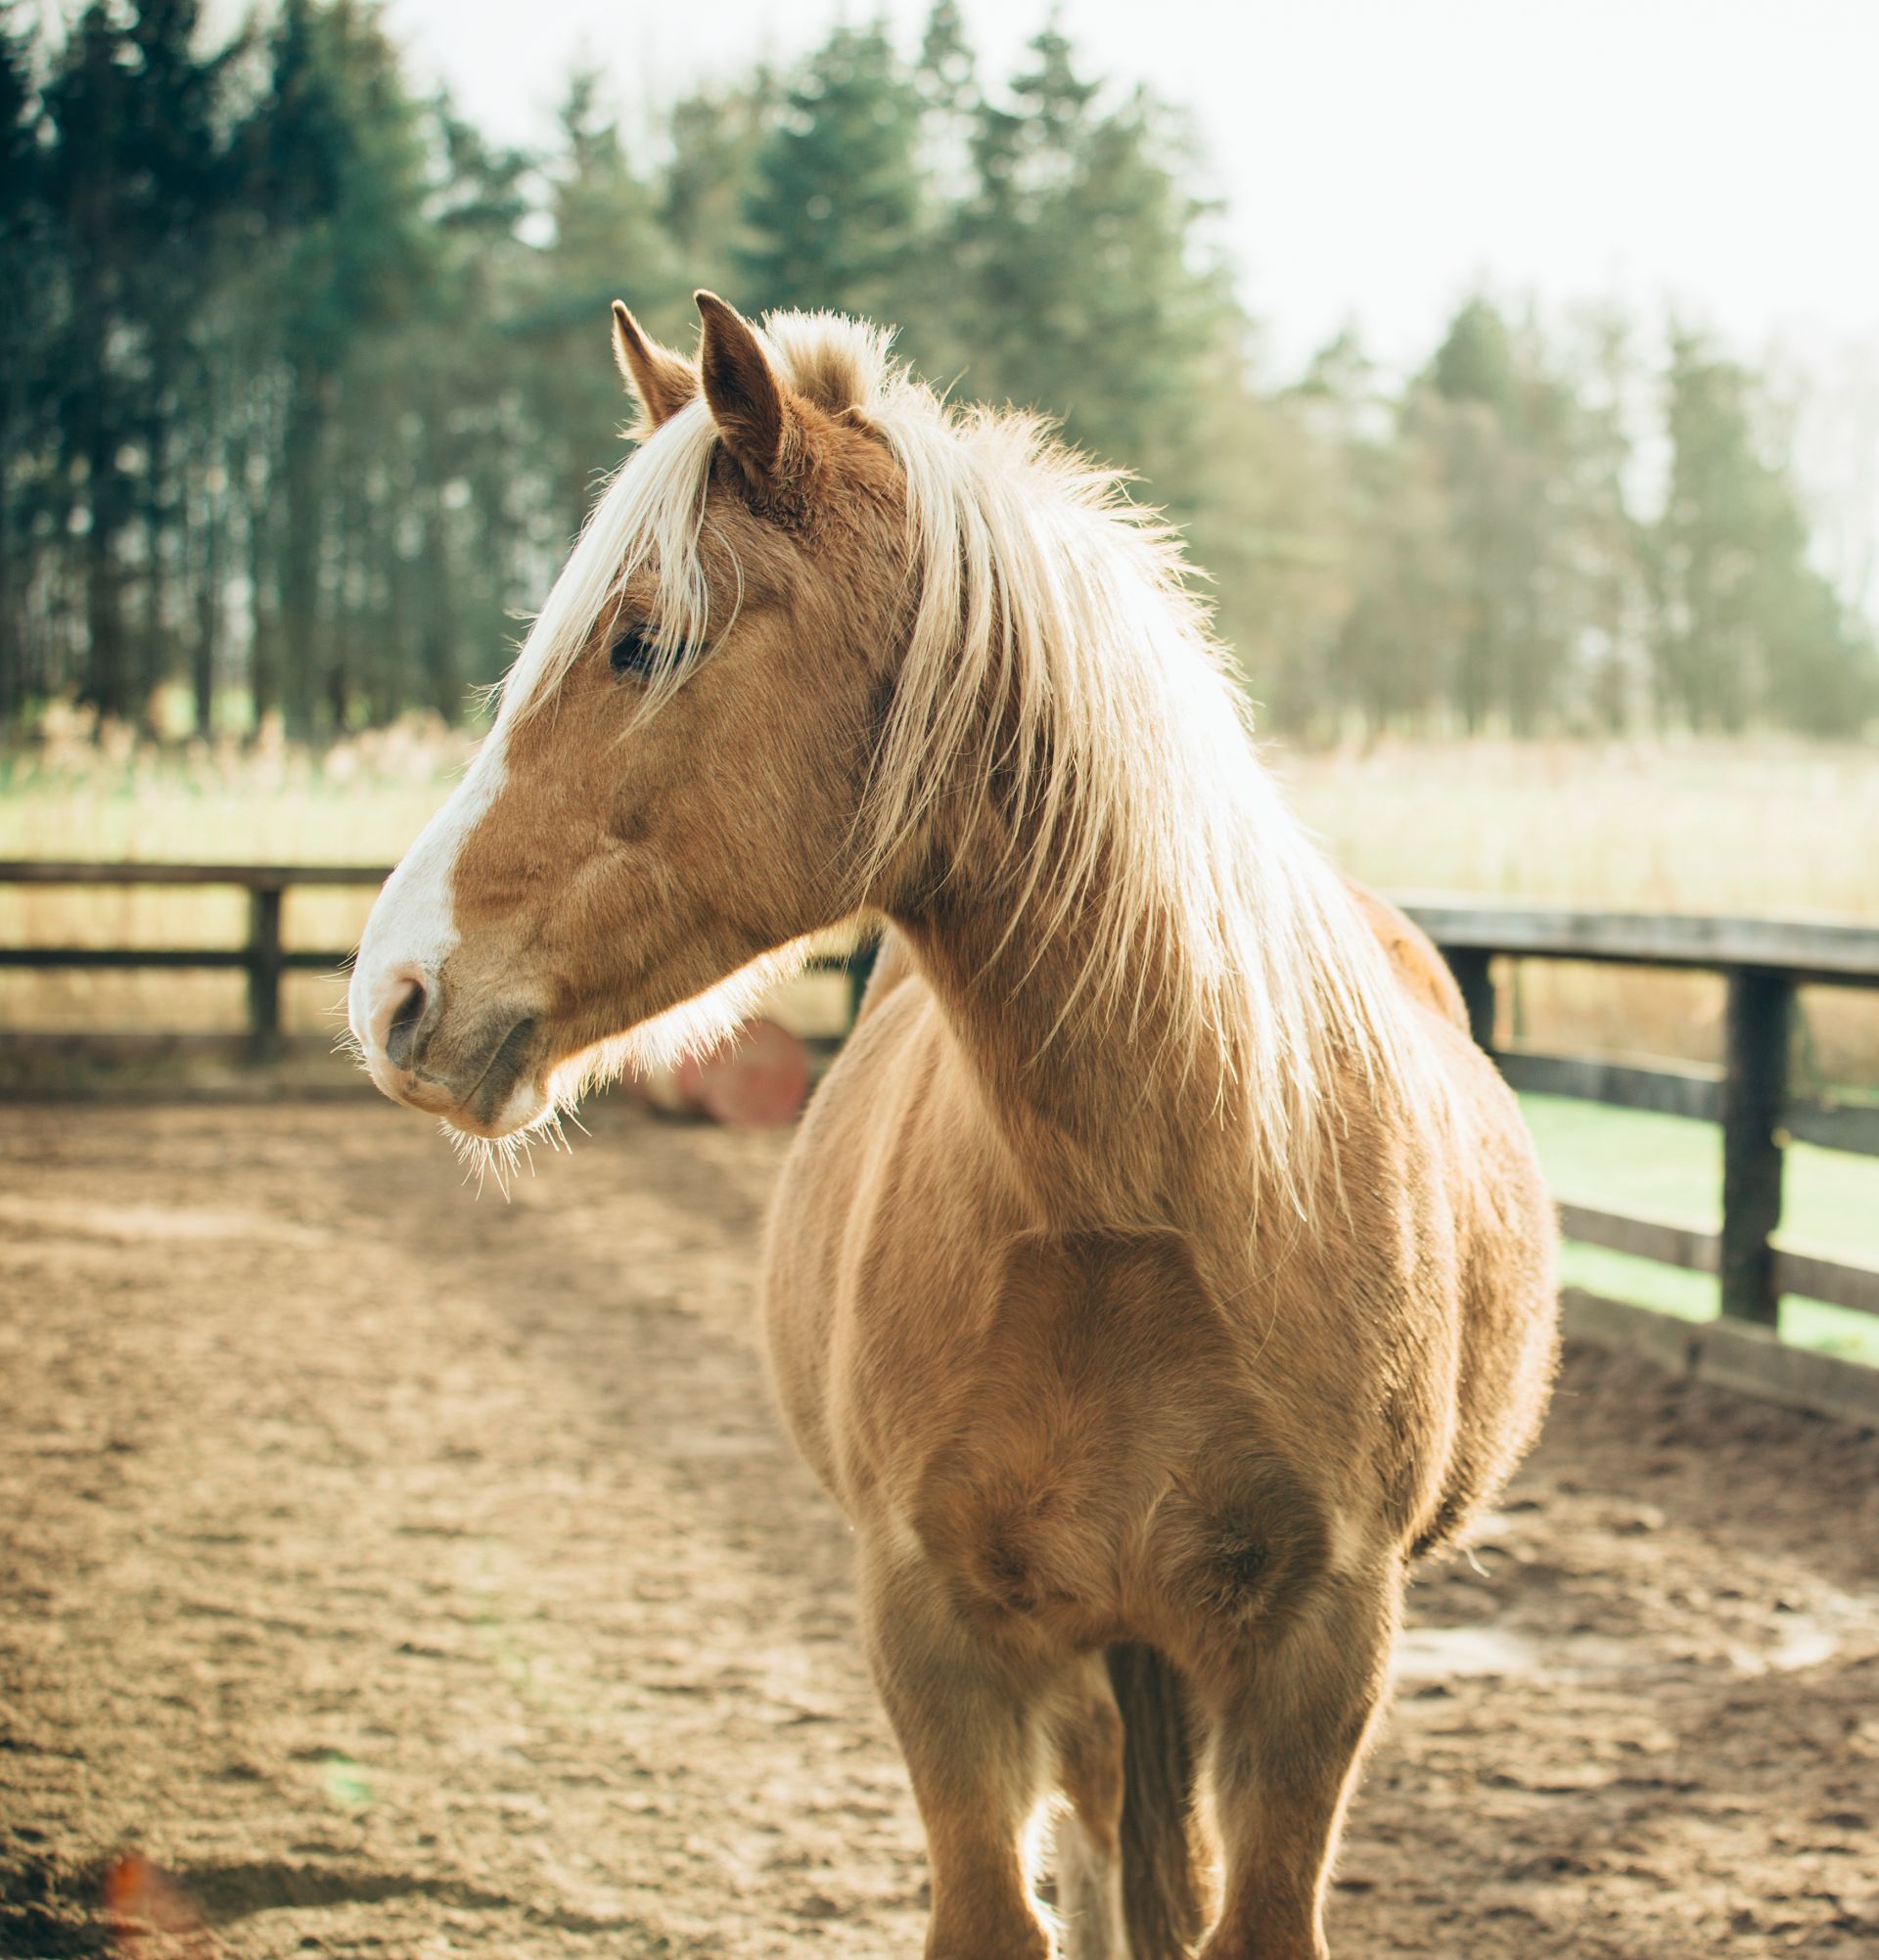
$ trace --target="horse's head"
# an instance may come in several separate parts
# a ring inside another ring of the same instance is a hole
[[[545,1117],[609,1041],[702,995],[769,954],[850,915],[866,896],[856,831],[889,668],[906,630],[908,542],[902,469],[854,406],[853,377],[800,361],[787,371],[775,348],[724,302],[701,293],[702,337],[696,365],[647,340],[623,306],[616,306],[616,354],[641,408],[643,441],[602,499],[509,676],[495,725],[465,779],[397,867],[371,912],[351,983],[348,1015],[375,1082],[391,1097],[478,1135],[501,1136]]]

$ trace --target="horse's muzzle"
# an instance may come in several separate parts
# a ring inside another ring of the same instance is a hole
[[[472,1134],[497,1137],[524,1126],[542,1114],[547,1099],[534,1079],[548,1043],[537,1017],[500,1004],[454,1013],[436,977],[414,968],[395,969],[380,978],[355,1028],[374,1083],[392,1100],[435,1116]]]

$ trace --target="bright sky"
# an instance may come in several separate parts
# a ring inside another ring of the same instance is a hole
[[[1879,342],[1879,0],[1062,0],[1061,17],[1087,68],[1124,82],[1140,78],[1197,115],[1246,300],[1267,328],[1271,365],[1285,373],[1351,317],[1387,361],[1419,362],[1456,299],[1482,278],[1509,296],[1535,292],[1548,307],[1613,296],[1647,313],[1672,302],[1754,358],[1776,344],[1829,363]],[[537,137],[576,57],[600,61],[633,112],[763,55],[784,60],[811,46],[836,19],[884,15],[911,49],[928,0],[389,0],[387,18],[423,74],[443,75],[477,121],[513,139]],[[961,0],[986,73],[1002,74],[1046,17],[1049,0]]]

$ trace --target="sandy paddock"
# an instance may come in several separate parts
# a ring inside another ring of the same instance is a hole
[[[159,1875],[138,1893],[195,1955],[857,1956],[917,1954],[924,1882],[916,1818],[858,1655],[843,1527],[778,1437],[750,1316],[756,1241],[781,1140],[672,1124],[608,1102],[571,1158],[546,1157],[509,1201],[474,1194],[426,1123],[361,1099],[264,1107],[8,1109],[0,1124],[0,1953],[50,1956],[163,1950],[140,1934],[115,1946],[102,1899],[114,1859],[134,1848]],[[1723,1960],[1791,1953],[1844,1960],[1879,1954],[1879,1438],[1669,1382],[1636,1363],[1575,1352],[1541,1449],[1473,1553],[1430,1570],[1415,1590],[1397,1706],[1352,1817],[1332,1918],[1340,1956],[1441,1955],[1452,1960]]]

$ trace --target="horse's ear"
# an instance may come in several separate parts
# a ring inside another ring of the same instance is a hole
[[[641,406],[644,433],[658,428],[697,395],[699,381],[695,370],[684,359],[648,337],[623,302],[616,298],[612,304],[615,358],[623,379]]]
[[[710,292],[700,289],[694,296],[703,322],[699,360],[705,395],[724,445],[755,485],[773,479],[783,460],[791,412],[786,392],[753,328],[734,308]]]

